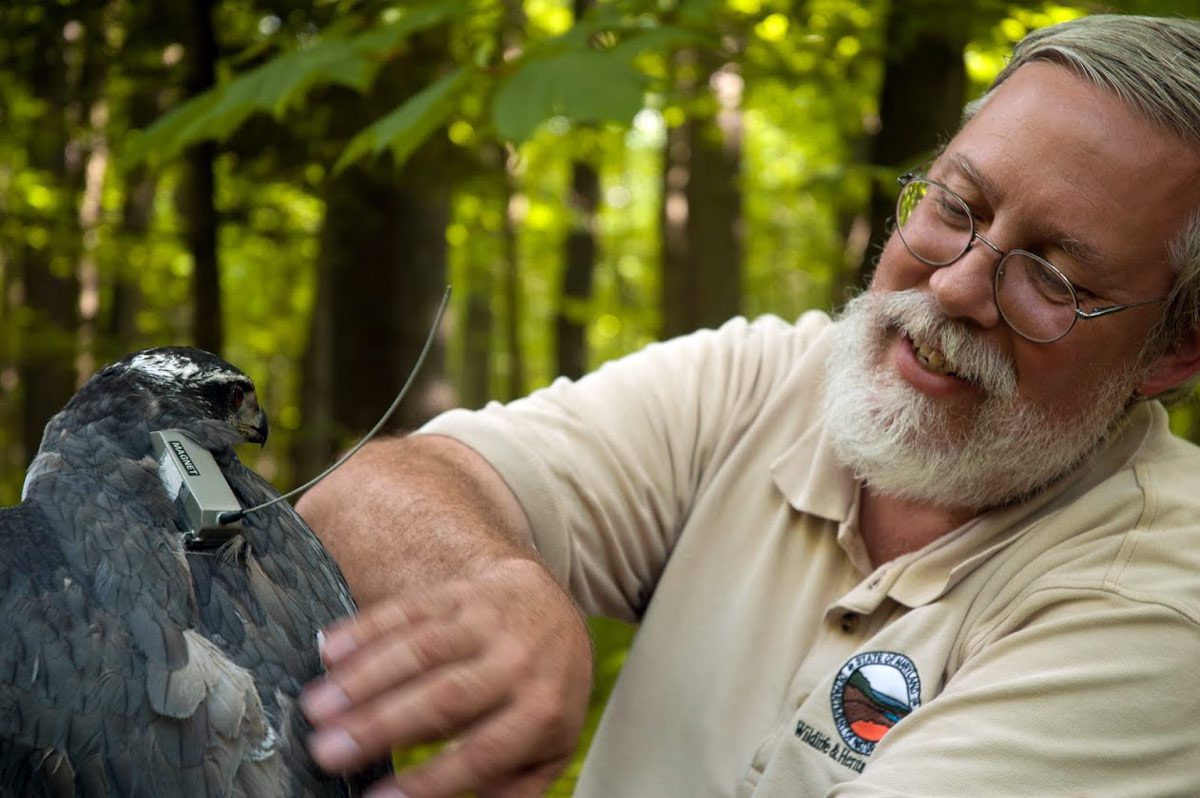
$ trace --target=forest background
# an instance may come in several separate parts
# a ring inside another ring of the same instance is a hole
[[[865,283],[888,226],[899,173],[921,165],[954,130],[961,107],[995,76],[1012,44],[1031,29],[1078,16],[1109,11],[1199,17],[1200,0],[1116,0],[1112,5],[985,0],[469,0],[389,3],[372,0],[28,0],[0,5],[0,504],[14,504],[45,422],[95,369],[139,347],[191,343],[220,353],[253,377],[273,425],[269,447],[242,452],[246,461],[283,490],[315,473],[378,419],[411,368],[445,284],[455,290],[436,348],[392,428],[409,430],[441,409],[512,398],[658,340],[743,315],[773,313],[789,319],[810,308],[835,309]],[[633,631],[619,624],[594,623],[599,668],[589,728],[593,728]],[[1175,431],[1200,441],[1200,414],[1193,400],[1172,410]],[[567,795],[578,761],[556,789]]]

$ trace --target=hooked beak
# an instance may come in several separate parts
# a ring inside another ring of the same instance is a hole
[[[257,443],[264,448],[268,438],[269,430],[269,423],[265,411],[259,409],[254,425],[246,434],[246,438],[248,442]]]
[[[258,404],[252,392],[246,396],[246,400],[237,411],[234,425],[245,441],[251,443],[258,443],[260,447],[265,446],[269,431],[269,424],[265,411]]]

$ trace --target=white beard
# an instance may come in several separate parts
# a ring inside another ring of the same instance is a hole
[[[1017,395],[1015,367],[1007,356],[993,348],[966,324],[945,317],[929,295],[910,290],[885,294],[865,293],[850,302],[837,322],[836,342],[826,367],[825,418],[836,456],[862,481],[881,494],[939,507],[979,511],[1033,495],[1076,467],[1099,447],[1126,412],[1136,381],[1132,373],[1115,374],[1105,380],[1074,417],[1055,417]],[[954,371],[982,387],[986,397],[968,417],[919,391],[883,363],[886,348],[897,330],[938,346]]]

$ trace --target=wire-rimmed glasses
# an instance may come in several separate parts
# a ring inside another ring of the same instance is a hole
[[[896,208],[896,222],[901,241],[910,253],[925,264],[938,268],[952,264],[972,248],[978,239],[1000,256],[993,278],[994,299],[1000,314],[1014,332],[1035,343],[1049,343],[1059,340],[1071,330],[1078,319],[1092,319],[1140,306],[1165,301],[1165,296],[1123,305],[1108,306],[1087,310],[1081,309],[1077,289],[1059,269],[1042,257],[1024,250],[1002,250],[977,231],[975,218],[966,202],[948,187],[924,175],[907,173],[899,177],[901,189]]]

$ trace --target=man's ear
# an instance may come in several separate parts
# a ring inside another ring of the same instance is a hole
[[[1200,329],[1193,329],[1172,349],[1152,363],[1136,389],[1140,396],[1151,398],[1165,392],[1186,381],[1200,371]]]

